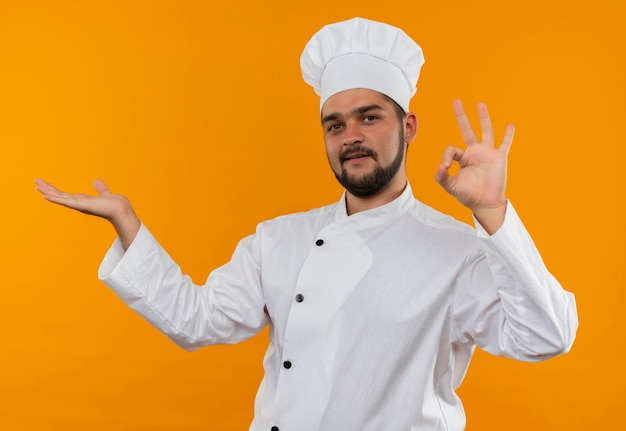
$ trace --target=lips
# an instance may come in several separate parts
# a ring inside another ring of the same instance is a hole
[[[351,160],[366,157],[368,157],[368,155],[361,153],[357,153],[355,154],[351,154],[346,157],[346,160]]]
[[[343,163],[349,160],[353,160],[366,157],[371,157],[376,160],[376,153],[370,149],[364,148],[353,148],[346,151],[340,155],[340,161],[343,165]]]

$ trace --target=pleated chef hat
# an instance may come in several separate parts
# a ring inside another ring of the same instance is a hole
[[[388,96],[400,105],[405,111],[409,111],[409,101],[416,91],[416,85],[424,60],[422,49],[402,30],[387,24],[357,17],[349,20],[327,25],[318,31],[309,41],[305,47],[300,59],[302,74],[304,79],[320,97],[320,110],[328,98],[337,93],[348,89],[363,88],[375,90]]]

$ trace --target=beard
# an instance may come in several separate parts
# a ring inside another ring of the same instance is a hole
[[[344,166],[344,162],[349,155],[357,152],[365,154],[377,161],[378,157],[377,153],[371,149],[356,145],[345,151],[340,156],[341,168],[341,172],[334,172],[336,177],[339,182],[348,192],[357,197],[364,198],[373,196],[387,188],[399,170],[405,155],[404,144],[404,132],[401,127],[398,139],[396,156],[389,166],[383,167],[379,165],[375,167],[374,171],[358,178],[354,176],[349,175]]]

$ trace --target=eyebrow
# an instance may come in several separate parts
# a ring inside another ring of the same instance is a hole
[[[350,115],[356,115],[365,113],[374,110],[383,110],[384,108],[377,104],[373,104],[369,105],[358,107],[351,111]],[[338,120],[341,116],[339,113],[335,112],[323,117],[322,118],[322,124],[326,123],[326,122]]]

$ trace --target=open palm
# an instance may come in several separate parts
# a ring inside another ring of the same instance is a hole
[[[94,186],[98,194],[97,196],[85,194],[74,194],[63,192],[51,184],[41,179],[35,180],[37,190],[42,193],[45,199],[49,201],[81,212],[87,214],[104,218],[112,223],[121,239],[125,249],[130,245],[139,229],[141,223],[135,214],[129,201],[125,196],[117,194],[113,194],[102,180],[95,180]]]

